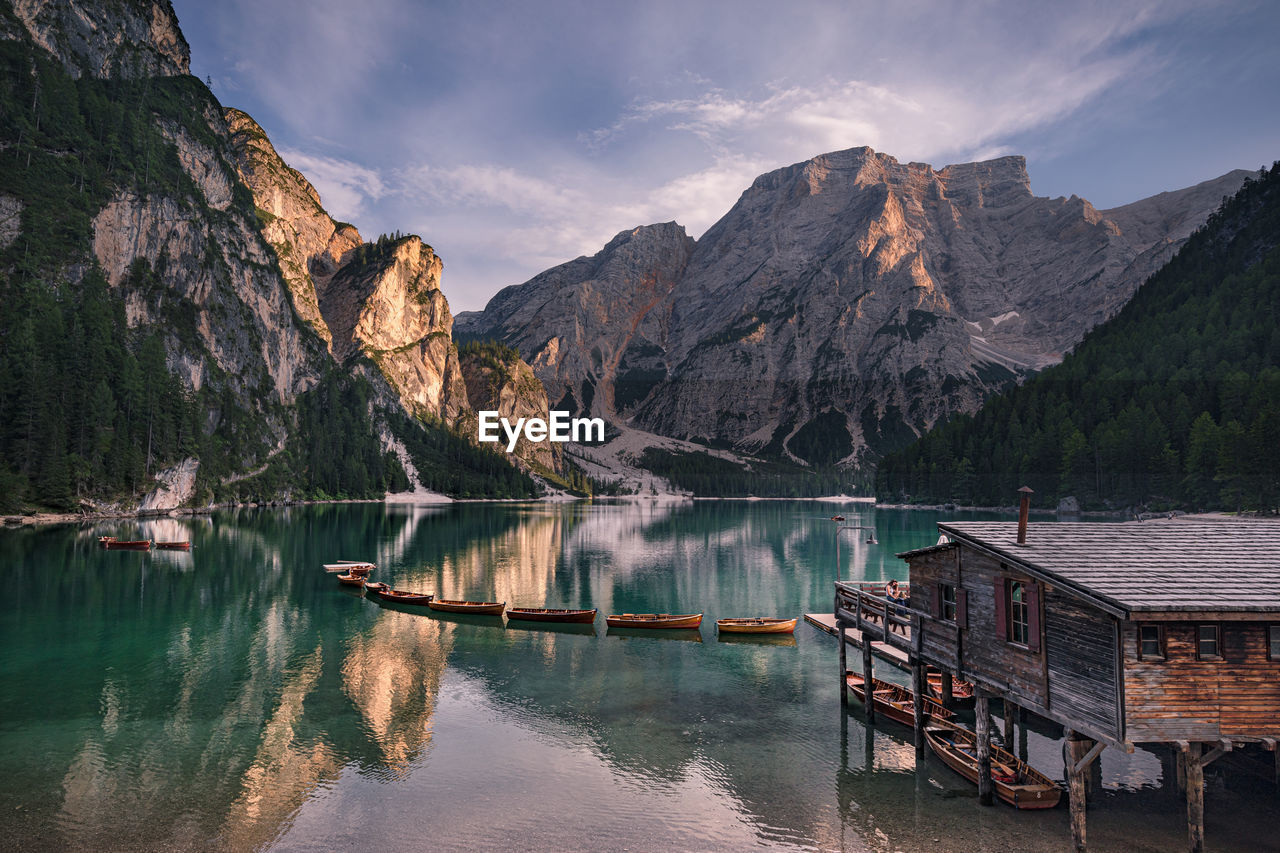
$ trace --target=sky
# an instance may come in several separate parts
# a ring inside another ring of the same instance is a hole
[[[383,0],[172,0],[191,50],[192,73],[210,80],[218,100],[254,115],[286,161],[311,179],[334,218],[355,224],[366,239],[397,231],[420,234],[444,260],[443,290],[454,312],[480,309],[495,292],[577,256],[594,254],[620,230],[677,220],[696,238],[726,212],[757,175],[824,153],[859,146],[936,166],[1024,154],[1036,196],[1082,196],[1101,210],[1280,158],[1280,4],[1270,0],[1110,2],[814,2],[662,0],[526,2]]]

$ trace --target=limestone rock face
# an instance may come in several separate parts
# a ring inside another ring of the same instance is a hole
[[[621,232],[593,258],[582,257],[544,272],[524,285],[509,287],[495,295],[484,311],[459,314],[457,332],[459,339],[495,338],[516,347],[541,379],[557,409],[612,416],[628,411],[667,373],[663,359],[670,323],[670,293],[682,274],[695,245],[682,226],[671,222]]]
[[[290,167],[280,158],[263,130],[250,116],[236,109],[226,109],[225,118],[231,133],[238,174],[253,193],[264,237],[274,248],[297,313],[328,345],[332,346],[332,335],[320,312],[317,293],[317,281],[324,285],[333,276],[345,255],[363,242],[355,227],[335,222],[322,207],[319,194],[303,175]]]
[[[365,259],[358,254],[336,272],[319,291],[319,307],[333,335],[333,354],[341,362],[359,353],[370,356],[397,393],[406,409],[417,415],[439,417],[451,425],[467,406],[466,390],[452,338],[453,317],[439,285],[443,265],[437,255],[415,235],[365,249]]]
[[[679,438],[731,442],[742,449],[765,450],[814,464],[859,462],[903,442],[956,411],[974,411],[988,394],[1028,372],[1054,363],[1093,326],[1113,315],[1142,283],[1249,173],[1241,172],[1103,213],[1079,197],[1050,199],[1032,195],[1023,157],[1011,157],[938,169],[860,148],[823,155],[761,176],[694,246],[659,244],[654,256],[621,254],[619,242],[646,229],[620,235],[600,255],[571,262],[497,294],[484,311],[460,324],[466,335],[491,335],[524,351],[553,396],[614,380],[612,405],[575,396],[579,408],[626,417],[651,432]],[[662,268],[662,297],[640,310],[621,298],[651,269]],[[648,381],[623,396],[616,379],[634,364]],[[609,310],[589,308],[596,293]]]
[[[475,411],[495,411],[514,426],[520,418],[548,418],[550,409],[546,390],[529,365],[511,351],[501,352],[492,346],[473,349],[464,349],[460,357],[468,400]],[[514,453],[518,458],[556,472],[563,471],[563,452],[560,444],[547,441],[532,443],[522,436],[517,443]]]
[[[189,47],[179,28],[176,16],[169,0],[140,0],[107,4],[90,0],[13,0],[13,10],[35,42],[59,58],[71,77],[132,78],[189,74]]]
[[[440,286],[442,262],[417,236],[365,245],[355,227],[334,221],[322,206],[320,195],[306,179],[282,160],[259,125],[248,114],[230,108],[224,113],[231,132],[238,174],[252,192],[263,236],[274,249],[296,312],[324,341],[340,364],[363,353],[372,359],[404,408],[415,415],[437,417],[452,425],[469,404],[451,335],[453,319]]]

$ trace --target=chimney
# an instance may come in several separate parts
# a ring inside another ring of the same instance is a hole
[[[1021,495],[1018,524],[1017,541],[1017,545],[1025,545],[1029,511],[1030,496],[1034,491],[1028,487],[1024,486],[1018,490]]]

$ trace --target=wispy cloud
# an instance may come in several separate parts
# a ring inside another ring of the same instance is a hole
[[[301,172],[312,184],[321,195],[322,202],[329,214],[339,220],[357,223],[370,204],[378,201],[388,194],[388,188],[380,173],[350,160],[313,154],[290,148],[282,148],[277,151],[287,164]]]

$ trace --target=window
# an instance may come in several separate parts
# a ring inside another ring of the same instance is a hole
[[[955,622],[957,618],[956,589],[954,585],[948,584],[939,584],[940,615],[942,619],[948,621]]]
[[[1139,630],[1140,647],[1139,652],[1139,659],[1163,659],[1163,641],[1161,625],[1140,625]]]
[[[1219,627],[1215,625],[1197,625],[1197,657],[1201,659],[1212,659],[1220,657],[1219,640]]]
[[[1019,581],[1011,581],[1009,585],[1009,624],[1008,637],[1011,642],[1022,645],[1028,645],[1029,627],[1026,584]]]
[[[1280,661],[1280,625],[1271,625],[1267,627],[1268,651],[1268,658],[1273,661]]]

